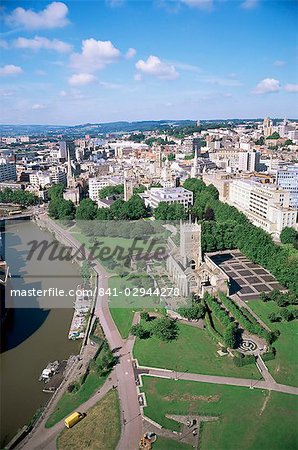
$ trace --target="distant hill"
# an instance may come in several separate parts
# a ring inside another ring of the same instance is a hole
[[[51,136],[62,135],[65,137],[77,137],[89,134],[92,136],[97,136],[101,134],[112,133],[124,133],[136,131],[148,131],[156,129],[162,129],[171,126],[181,126],[194,125],[197,121],[189,120],[161,120],[159,121],[137,121],[131,122],[121,121],[106,123],[99,123],[95,124],[89,123],[72,126],[60,125],[12,125],[10,124],[0,125],[0,135],[5,136],[28,135],[32,136],[53,135]],[[263,119],[228,119],[224,120],[220,119],[215,119],[213,120],[201,120],[202,125],[208,123],[212,124],[219,123],[235,124],[258,121]]]

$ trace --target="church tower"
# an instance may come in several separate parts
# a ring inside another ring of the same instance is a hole
[[[127,179],[126,174],[124,177],[124,201],[128,201],[133,195],[133,183],[131,179]]]
[[[68,148],[68,150],[67,157],[68,155],[67,162],[67,187],[70,188],[74,188],[75,186],[75,180],[73,174],[73,169],[71,164],[70,153]]]
[[[180,227],[180,254],[183,259],[184,267],[189,266],[194,269],[197,269],[201,265],[202,261],[201,236],[201,225],[196,222],[194,223],[183,223],[181,220]]]
[[[191,178],[195,178],[197,177],[198,169],[198,151],[196,146],[195,151],[194,157],[193,159],[193,163],[191,169]]]

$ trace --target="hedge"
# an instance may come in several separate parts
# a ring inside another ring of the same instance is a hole
[[[240,367],[245,366],[243,365],[254,364],[255,362],[255,356],[253,355],[246,355],[242,357],[234,357],[233,359],[235,366]]]
[[[268,343],[272,343],[272,334],[259,325],[256,319],[252,317],[251,321],[247,318],[243,311],[243,308],[241,308],[237,305],[228,297],[222,292],[219,292],[219,297],[221,301],[227,309],[231,312],[234,317],[244,329],[245,329],[249,332],[265,339]]]

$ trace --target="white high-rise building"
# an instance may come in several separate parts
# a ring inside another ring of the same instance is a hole
[[[151,188],[148,193],[140,194],[141,197],[144,198],[145,204],[147,206],[149,206],[154,209],[160,204],[158,203],[165,202],[170,204],[175,203],[181,204],[186,208],[193,205],[193,193],[185,188],[179,187],[173,187],[171,188]]]
[[[0,158],[0,182],[6,181],[10,181],[10,180],[14,181],[17,179],[16,170],[16,164],[12,162],[10,162],[5,158]]]
[[[284,168],[278,168],[276,175],[276,181],[277,185],[281,187],[285,190],[290,193],[290,206],[294,208],[298,209],[298,165],[291,165],[293,166],[288,166]]]
[[[99,191],[103,188],[107,186],[113,186],[121,184],[123,184],[123,180],[124,181],[122,177],[116,177],[106,176],[108,177],[103,177],[99,179],[95,178],[90,178],[89,181],[89,198],[95,201],[99,201]]]
[[[251,180],[233,180],[229,186],[229,196],[228,203],[236,207],[248,217],[254,225],[258,226],[274,236],[278,238],[283,228],[288,227],[295,227],[297,219],[297,210],[290,208],[290,193],[272,184],[264,184]]]
[[[260,153],[258,152],[239,152],[238,169],[241,171],[248,172],[252,172],[258,170],[258,168],[260,160]]]

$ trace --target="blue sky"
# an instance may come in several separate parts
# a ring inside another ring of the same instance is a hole
[[[1,25],[0,45],[1,51],[0,73],[1,123],[73,124],[122,120],[195,119],[274,117],[297,117],[298,84],[297,55],[298,48],[297,1],[245,0],[156,0],[150,1],[108,0],[49,2],[30,1],[26,2],[3,1],[0,13]]]

